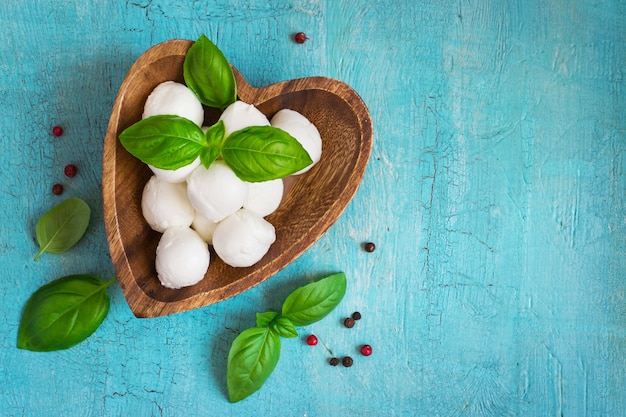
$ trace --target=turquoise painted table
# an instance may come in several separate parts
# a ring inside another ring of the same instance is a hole
[[[626,416],[626,91],[623,72],[626,59],[626,4],[623,0],[529,1],[356,1],[300,0],[207,2],[162,0],[68,2],[5,0],[0,8],[0,225],[0,416],[561,416]],[[116,283],[110,290],[113,305],[104,323],[88,340],[68,350],[43,354],[15,348],[18,324],[24,303],[38,287],[64,274],[91,273],[105,279],[114,275],[105,236],[101,193],[101,151],[109,114],[121,80],[136,58],[151,45],[172,38],[196,39],[202,33],[213,39],[253,86],[262,86],[288,79],[317,75],[339,78],[357,90],[372,112],[376,141],[363,184],[345,213],[320,241],[291,265],[266,282],[234,298],[198,310],[155,319],[136,319]],[[335,354],[355,356],[353,368],[331,367],[324,347],[310,348],[300,339],[285,340],[278,367],[260,391],[234,406],[225,399],[225,367],[229,345],[239,332],[254,324],[254,312],[278,308],[286,295],[299,285],[338,269],[348,275],[348,293],[330,317],[301,331],[317,333]],[[35,263],[34,224],[53,205],[70,196],[80,196],[94,209],[85,239],[63,255],[45,255]],[[351,331],[342,327],[340,320],[357,309],[364,317]],[[371,343],[375,354],[364,359],[355,350],[360,343]],[[70,180],[62,174],[67,163],[78,165],[78,175]],[[58,182],[66,186],[63,196],[52,195],[51,186]],[[305,31],[310,40],[298,45],[291,36]],[[375,241],[377,250],[368,254],[360,244]],[[66,131],[58,138],[50,133],[56,124]]]

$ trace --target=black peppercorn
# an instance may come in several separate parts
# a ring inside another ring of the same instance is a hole
[[[353,318],[349,317],[344,320],[344,323],[345,327],[350,328],[354,327],[355,324],[355,320]]]
[[[364,244],[364,247],[365,251],[370,252],[374,252],[376,248],[376,245],[372,242],[368,242]]]
[[[330,359],[329,362],[331,366],[337,366],[339,363],[339,359],[335,357],[334,357]]]
[[[359,312],[354,312],[351,317],[355,320],[360,320],[362,316],[361,315]]]
[[[351,367],[353,364],[353,359],[349,356],[347,356],[342,359],[342,363],[344,367]]]

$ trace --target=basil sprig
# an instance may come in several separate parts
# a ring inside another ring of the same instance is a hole
[[[36,261],[45,252],[56,254],[64,252],[73,246],[81,239],[85,232],[89,223],[90,217],[90,208],[81,198],[74,197],[66,200],[58,204],[43,215],[38,221],[36,225],[36,236],[40,249],[34,259]]]
[[[128,152],[145,163],[162,169],[173,170],[189,164],[198,157],[206,168],[221,155],[226,163],[240,179],[250,182],[268,181],[285,177],[299,171],[312,163],[312,159],[299,142],[285,131],[271,126],[253,126],[236,131],[225,137],[225,128],[222,119],[205,132],[190,120],[175,115],[155,115],[135,123],[123,131],[118,138]]]
[[[221,155],[226,163],[240,179],[250,182],[260,182],[282,178],[295,173],[310,165],[313,161],[299,142],[285,131],[269,126],[256,126],[240,130],[225,137],[225,128],[222,121],[210,127],[206,133],[191,121],[174,115],[157,115],[138,122],[124,130],[119,137],[121,143],[128,152],[143,162],[160,169],[173,170],[189,164],[199,157],[202,164],[207,168]],[[183,74],[186,85],[205,106],[224,109],[237,100],[236,83],[232,68],[221,50],[203,34],[188,50],[183,65]]]
[[[204,35],[201,35],[199,39],[191,46],[186,55],[183,65],[183,74],[185,82],[189,89],[197,96],[201,103],[209,107],[224,109],[229,105],[236,101],[236,84],[233,71],[228,61],[219,48]]]
[[[17,348],[35,351],[50,351],[67,349],[81,342],[91,335],[100,325],[108,313],[110,304],[107,289],[117,278],[104,282],[92,275],[71,275],[60,278],[41,287],[30,297],[25,306],[18,330]]]
[[[283,304],[281,314],[271,311],[263,313],[257,313],[257,326],[243,331],[233,342],[228,356],[227,373],[227,385],[230,402],[238,402],[260,389],[275,368],[280,356],[280,337],[293,338],[298,336],[295,326],[308,325],[320,320],[328,315],[340,302],[345,294],[347,285],[345,273],[338,273],[306,285],[297,289],[288,296]]]

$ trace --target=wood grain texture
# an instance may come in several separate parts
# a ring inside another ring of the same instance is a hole
[[[343,82],[325,77],[311,77],[283,82],[260,88],[251,87],[235,68],[238,99],[253,105],[270,119],[280,109],[289,109],[301,113],[318,128],[322,140],[323,156],[315,166],[305,174],[286,178],[284,196],[279,208],[266,219],[275,227],[276,240],[262,259],[251,267],[234,269],[223,262],[213,253],[208,271],[198,284],[176,290],[165,288],[160,284],[155,271],[156,248],[161,235],[150,228],[143,218],[141,207],[141,197],[144,186],[152,174],[147,166],[124,150],[118,136],[127,128],[141,119],[145,101],[154,88],[165,81],[183,82],[183,62],[193,40],[170,40],[156,45],[141,55],[129,71],[122,84],[113,108],[103,147],[103,196],[105,221],[110,249],[118,278],[130,307],[137,317],[153,317],[195,309],[232,297],[268,279],[294,260],[319,239],[343,212],[358,189],[372,149],[373,131],[370,114],[358,94]],[[205,125],[210,126],[220,114],[216,109],[206,109]]]
[[[625,130],[626,92],[624,82],[626,7],[624,0],[507,2],[474,1],[351,1],[305,0],[195,2],[167,0],[120,2],[97,0],[81,4],[7,0],[0,9],[0,91],[1,224],[0,243],[0,414],[10,416],[68,415],[201,416],[217,415],[310,416],[622,416],[626,407],[626,320]],[[51,279],[71,273],[92,273],[105,278],[115,273],[107,246],[101,192],[103,140],[117,91],[133,62],[151,46],[171,38],[196,39],[202,32],[214,41],[252,86],[261,87],[292,79],[319,75],[341,80],[355,89],[370,109],[376,139],[360,189],[337,222],[299,258],[269,280],[228,300],[184,313],[150,319],[135,319],[119,287],[113,287],[110,315],[92,337],[71,350],[42,355],[14,349],[21,308],[30,294]],[[263,389],[238,405],[226,402],[225,363],[230,343],[241,330],[254,325],[254,312],[279,308],[286,295],[300,285],[339,269],[348,276],[348,293],[339,308],[320,323],[299,330],[303,336],[314,331],[337,356],[352,354],[356,364],[350,369],[327,367],[328,351],[297,340],[284,340],[279,364]],[[68,253],[31,262],[36,250],[34,223],[57,200],[49,191],[54,182],[65,183],[65,197],[76,195],[90,203],[94,215],[85,238]],[[358,309],[364,317],[351,331],[341,327],[341,319]],[[79,174],[70,181],[62,176],[63,165],[78,162]],[[364,359],[355,351],[360,343],[371,343],[375,354]],[[290,38],[297,31],[306,32],[310,40],[300,46]],[[57,123],[67,132],[57,139],[48,132]],[[360,245],[374,240],[378,250],[366,254]]]

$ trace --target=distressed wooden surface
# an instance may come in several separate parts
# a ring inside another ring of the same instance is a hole
[[[625,121],[626,3],[622,0],[526,1],[441,1],[221,0],[214,2],[160,0],[68,2],[5,0],[0,7],[0,225],[0,416],[207,416],[212,415],[329,416],[626,416],[626,312]],[[104,278],[114,275],[103,227],[101,188],[102,142],[117,89],[133,61],[150,46],[170,38],[196,39],[202,33],[213,39],[252,85],[262,86],[289,79],[317,75],[339,78],[357,90],[371,110],[375,131],[374,150],[362,186],[346,212],[325,236],[294,263],[261,285],[234,298],[203,309],[155,319],[137,319],[131,313],[117,284],[111,289],[112,305],[108,318],[91,338],[70,350],[37,354],[14,348],[21,309],[32,292],[54,278],[73,273],[92,273]],[[262,390],[237,405],[226,402],[225,367],[228,348],[238,332],[254,324],[254,312],[278,308],[286,295],[299,285],[340,269],[350,278],[347,296],[331,317],[302,330],[315,333],[338,355],[354,355],[353,368],[329,367],[323,346],[308,347],[300,340],[285,340],[279,365]],[[93,217],[85,239],[64,255],[45,255],[35,263],[34,223],[59,199],[49,191],[55,181],[66,185],[63,197],[80,196],[92,206]],[[340,320],[357,309],[364,317],[351,331],[341,327]],[[375,350],[370,358],[359,357],[355,347],[367,341]],[[61,172],[67,163],[77,163],[79,174],[69,181]],[[302,29],[310,40],[296,45],[290,36]],[[57,139],[48,132],[58,123],[66,133]],[[378,249],[366,254],[360,244],[372,240]]]

